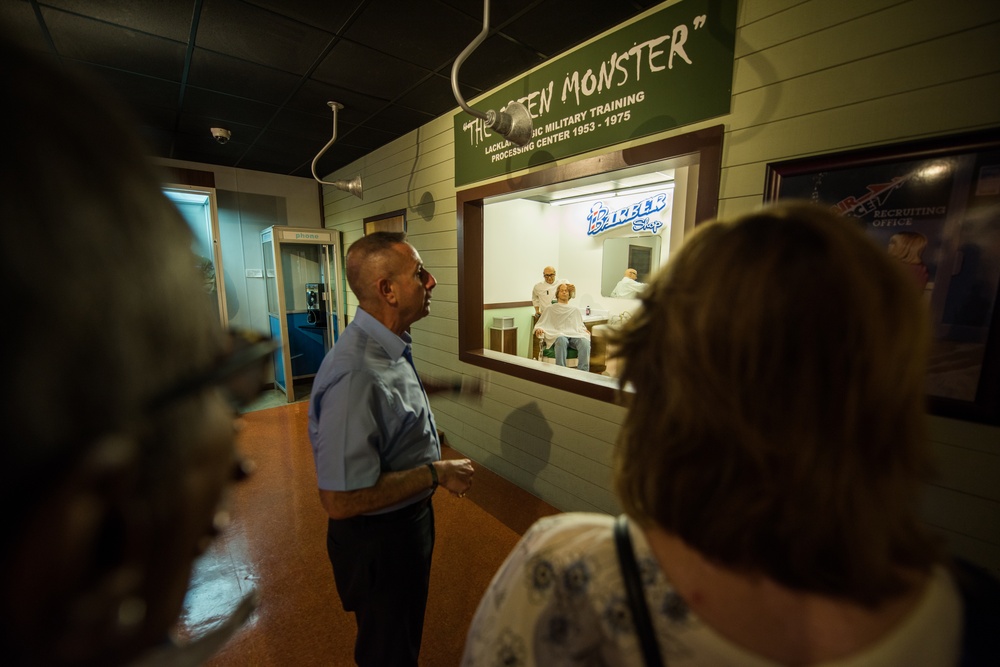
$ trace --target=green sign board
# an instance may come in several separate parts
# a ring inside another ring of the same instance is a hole
[[[533,119],[532,139],[524,146],[516,146],[488,129],[483,121],[460,110],[455,117],[454,131],[456,187],[729,113],[731,97],[737,0],[681,0],[549,63],[504,88],[470,105],[480,111],[500,110],[513,100],[526,106]]]

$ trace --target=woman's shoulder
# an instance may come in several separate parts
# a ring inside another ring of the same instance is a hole
[[[621,585],[615,579],[617,572],[613,543],[613,516],[571,512],[546,517],[537,521],[524,535],[494,579],[478,610],[470,630],[463,665],[495,664],[501,656],[518,655],[518,664],[534,667],[583,664],[576,657],[585,656],[596,657],[616,652],[614,633],[604,626],[620,617],[615,605],[615,596]]]
[[[597,530],[612,530],[615,517],[610,515],[588,512],[564,512],[539,518],[524,535],[547,535],[553,538],[570,534],[588,533]]]
[[[596,560],[603,561],[605,554],[613,553],[613,525],[614,517],[595,513],[577,512],[568,512],[545,517],[535,522],[524,535],[512,556],[524,563],[530,562],[536,564],[543,561],[549,563],[552,568],[561,569],[568,563],[575,562],[584,557],[591,561]]]

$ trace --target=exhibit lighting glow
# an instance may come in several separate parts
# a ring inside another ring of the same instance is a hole
[[[556,199],[551,200],[549,204],[558,206],[567,205],[592,201],[605,200],[618,197],[637,195],[652,192],[662,192],[674,189],[674,181],[668,181],[655,184],[648,184],[616,190],[608,190]]]
[[[940,163],[935,163],[920,170],[919,174],[922,179],[931,180],[940,177],[946,173],[948,169],[947,165]]]

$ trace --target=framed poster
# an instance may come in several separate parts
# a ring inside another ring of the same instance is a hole
[[[364,218],[363,222],[364,226],[364,236],[379,231],[398,232],[407,232],[406,215],[406,210],[400,210],[392,212]]]
[[[938,415],[1000,425],[1000,210],[1000,127],[980,132],[901,143],[767,164],[765,200],[800,199],[828,205],[845,216],[855,218],[871,237],[911,270],[929,305],[934,339],[927,382],[929,410]]]

